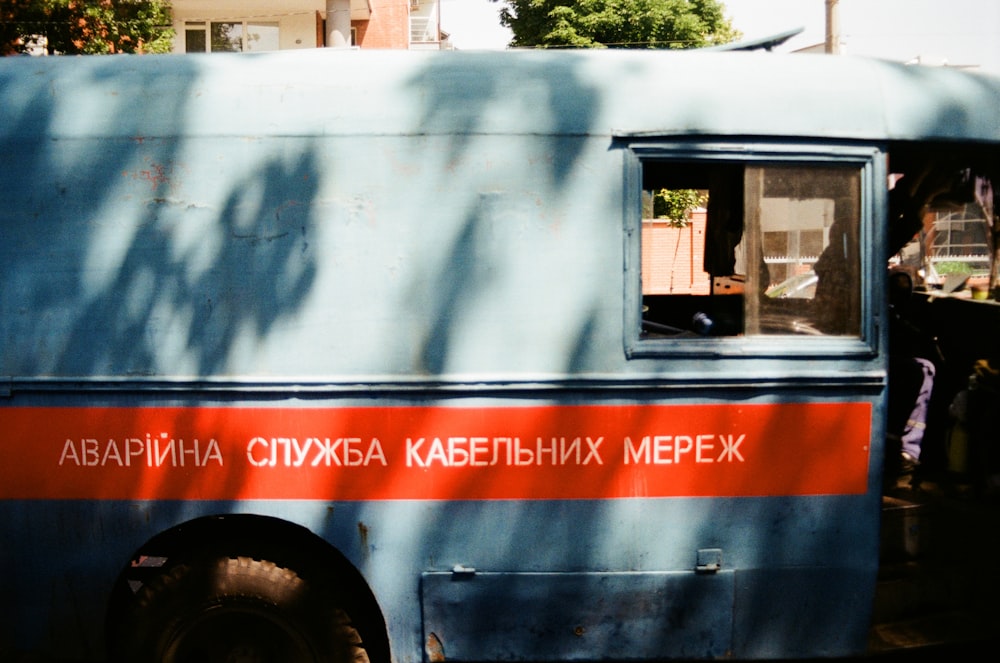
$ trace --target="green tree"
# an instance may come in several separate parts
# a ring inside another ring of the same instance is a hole
[[[3,8],[0,12],[0,53],[9,54],[27,51],[32,43],[44,43],[50,54],[158,53],[171,51],[174,31],[171,26],[171,6],[169,0],[4,0]]]
[[[738,38],[739,34],[724,15],[724,5],[717,0],[498,0],[504,4],[500,12],[501,23],[513,31],[512,47],[590,48],[595,47],[622,48],[692,48],[728,43]]]
[[[667,220],[671,226],[681,228],[687,227],[690,222],[690,214],[693,210],[706,204],[708,200],[707,195],[697,190],[691,189],[668,189],[664,188],[653,192],[653,218]]]

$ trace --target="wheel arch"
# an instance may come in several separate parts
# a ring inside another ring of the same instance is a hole
[[[353,619],[363,636],[370,663],[390,663],[390,651],[384,616],[370,587],[360,572],[336,547],[304,526],[276,517],[252,514],[227,514],[200,517],[174,526],[153,536],[135,551],[120,573],[113,589],[107,610],[106,629],[109,639],[123,612],[128,610],[137,587],[151,577],[181,563],[192,563],[218,555],[243,556],[270,561],[309,576],[337,584]]]

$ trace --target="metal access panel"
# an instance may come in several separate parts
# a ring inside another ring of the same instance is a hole
[[[692,572],[632,573],[425,573],[421,581],[426,659],[430,661],[530,661],[724,657],[730,652],[732,636],[731,619],[734,596],[734,574],[731,570],[705,574]]]

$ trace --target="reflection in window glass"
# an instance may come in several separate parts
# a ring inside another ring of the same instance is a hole
[[[207,25],[203,22],[190,22],[185,25],[185,52],[189,53],[210,51],[215,52],[259,52],[279,50],[279,22],[270,22],[216,21]]]
[[[279,30],[278,23],[255,23],[251,22],[247,23],[246,38],[246,50],[249,52],[257,52],[274,51],[279,50],[278,32]]]
[[[243,25],[239,22],[211,22],[211,52],[242,52],[242,39]]]
[[[649,160],[643,163],[643,224],[641,242],[643,339],[749,335],[815,335],[860,336],[860,171],[857,167],[784,165],[750,166],[734,163],[704,163]],[[657,203],[661,200],[688,202],[682,213],[660,214]]]

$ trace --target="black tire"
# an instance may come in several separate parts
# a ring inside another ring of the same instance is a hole
[[[143,585],[133,598],[129,609],[115,628],[110,648],[113,661],[155,663],[369,663],[357,631],[331,589],[313,585],[292,570],[268,561],[244,557],[219,557],[202,561],[179,564],[163,571]]]

